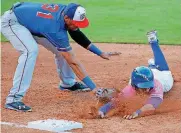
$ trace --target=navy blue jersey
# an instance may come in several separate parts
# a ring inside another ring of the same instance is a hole
[[[14,12],[20,24],[24,26],[33,34],[37,35],[41,35],[45,37],[56,47],[61,51],[68,51],[72,49],[69,43],[69,41],[67,33],[67,29],[65,26],[64,18],[63,17],[62,13],[63,11],[66,7],[66,5],[56,4],[46,4],[36,3],[24,2],[19,6],[14,9]]]

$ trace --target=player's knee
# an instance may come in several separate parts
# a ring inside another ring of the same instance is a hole
[[[32,49],[28,51],[29,55],[31,55],[35,57],[39,56],[38,55],[38,51],[39,53],[38,45],[37,47],[33,47]]]
[[[56,57],[54,58],[58,59],[63,58],[61,54],[57,53],[53,55]]]
[[[33,47],[32,47],[30,51],[29,52],[31,53],[38,54],[39,50],[38,46],[37,45]]]

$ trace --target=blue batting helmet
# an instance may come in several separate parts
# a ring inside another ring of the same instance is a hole
[[[143,66],[138,66],[140,67],[136,67],[133,71],[131,75],[131,85],[137,88],[153,88],[154,86],[154,77],[153,73],[150,68]]]

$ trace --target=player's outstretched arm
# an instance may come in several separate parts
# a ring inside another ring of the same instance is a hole
[[[77,29],[75,30],[68,30],[69,34],[73,40],[81,46],[85,48],[86,50],[88,47],[91,43],[91,41],[86,37],[84,33],[79,30],[81,29]]]
[[[116,56],[122,54],[119,52],[103,52],[95,45],[86,37],[84,33],[79,30],[81,29],[78,29],[73,31],[71,30],[68,31],[72,39],[80,45],[86,49],[101,57],[101,58],[109,60],[109,59],[111,56],[115,56],[116,54]]]
[[[144,114],[149,113],[149,114],[154,112],[157,107],[162,103],[162,99],[158,97],[153,97],[149,98],[146,104],[141,108],[134,112],[130,115],[126,115],[122,118],[128,119],[128,120],[136,118],[140,115]]]
[[[121,54],[120,52],[103,52],[96,46],[92,43],[88,46],[88,48],[87,49],[95,54],[96,54],[102,58],[105,59],[109,60],[111,56],[117,56]]]
[[[114,95],[112,92],[112,96],[110,97],[112,97],[110,102],[107,103],[100,107],[98,111],[98,117],[101,118],[105,118],[108,112],[113,109],[119,106],[119,103],[120,105],[123,101],[124,103],[125,98],[122,92],[118,93],[114,93]]]

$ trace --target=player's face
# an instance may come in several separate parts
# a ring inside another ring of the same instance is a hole
[[[141,88],[137,89],[136,88],[136,92],[139,94],[145,94],[149,93],[150,89],[146,88],[142,89],[144,88],[140,89]]]
[[[65,24],[66,24],[68,29],[71,30],[76,30],[78,27],[73,24],[71,19],[67,16],[64,17]]]

